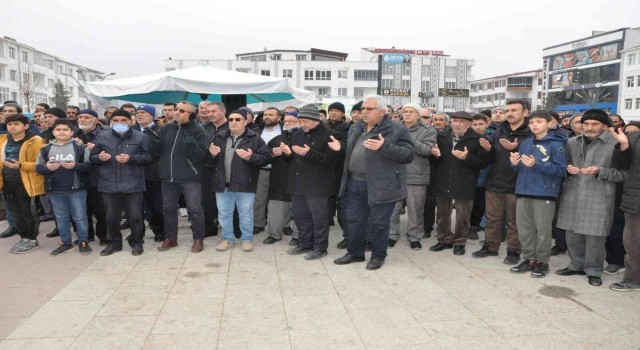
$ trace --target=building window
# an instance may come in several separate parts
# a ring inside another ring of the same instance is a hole
[[[17,101],[18,99],[18,93],[16,92],[11,92],[11,100]]]
[[[331,71],[329,70],[317,70],[315,76],[316,76],[316,80],[331,80]]]
[[[411,88],[411,81],[409,80],[402,80],[402,88],[408,90]]]
[[[421,91],[425,94],[428,94],[430,91],[430,81],[422,81],[421,87]]]
[[[48,98],[47,94],[37,93],[35,93],[34,96],[35,102],[38,103],[47,103],[48,99]]]
[[[635,85],[635,77],[627,77],[627,85],[625,86],[630,87],[634,87]]]
[[[304,54],[296,54],[296,60],[299,61],[306,61],[307,56]]]
[[[542,99],[542,93],[543,92],[539,91],[537,93],[537,99]]]
[[[0,87],[0,100],[2,101],[6,101],[10,100],[10,97],[9,88]]]
[[[9,58],[14,59],[16,59],[16,48],[12,47],[8,47]]]
[[[305,70],[305,80],[314,80],[314,71],[312,70]]]
[[[278,61],[282,59],[281,54],[274,54],[272,57],[273,60],[277,60]]]
[[[236,71],[239,72],[246,73],[250,73],[250,69],[246,68],[236,68]],[[175,70],[175,68],[170,69],[173,70]]]
[[[358,87],[354,88],[354,96],[355,98],[359,98],[364,97],[364,88],[356,88]]]
[[[640,75],[638,75],[637,78],[637,86],[640,87]]]
[[[58,74],[63,74],[63,67],[59,65],[57,66],[58,70]]]
[[[48,60],[47,58],[46,63],[47,68],[53,70],[54,68],[54,64],[53,60],[49,59]]]
[[[640,109],[640,98],[636,98],[635,101],[635,109]]]
[[[359,81],[377,81],[378,77],[378,71],[376,70],[354,70],[354,80]]]
[[[338,88],[338,96],[347,96],[347,88]]]
[[[25,72],[23,72],[22,82],[24,83],[28,83],[30,80],[30,78],[29,73]]]
[[[329,89],[325,87],[323,88],[318,88],[318,95],[323,95],[328,96],[329,94]]]
[[[451,89],[456,88],[456,83],[454,82],[445,82],[445,88]]]
[[[457,74],[457,68],[455,67],[445,67],[445,78],[456,78]]]
[[[504,87],[506,84],[506,80],[500,80],[495,82],[495,86],[496,88],[500,87]],[[540,85],[542,85],[541,82]]]
[[[533,78],[531,77],[516,77],[512,78],[508,78],[508,86],[511,87],[532,87],[532,82]]]
[[[341,79],[347,79],[348,77],[348,70],[338,70],[338,78]]]
[[[17,71],[15,70],[10,70],[10,80],[14,82],[18,81],[17,80]]]
[[[53,88],[55,84],[54,79],[48,78],[47,80],[48,84],[48,88]]]
[[[260,75],[266,76],[270,76],[270,70],[261,70]]]
[[[633,54],[629,54],[628,57],[628,65],[635,65],[636,63],[636,55],[635,53]]]
[[[22,61],[25,63],[29,63],[29,57],[28,52],[24,51],[22,51]]]
[[[282,77],[289,78],[293,77],[292,76],[292,70],[290,69],[287,69],[283,70],[283,72]]]
[[[625,99],[625,109],[630,110],[632,109],[632,99]]]
[[[381,82],[381,88],[384,89],[388,89],[392,88],[393,84],[393,80],[389,79],[382,79]]]
[[[396,65],[383,63],[382,66],[382,73],[383,75],[392,74],[394,73],[395,66]]]
[[[450,97],[444,97],[443,107],[446,109],[453,109],[454,107],[454,98]]]
[[[431,72],[431,68],[430,65],[423,65],[422,68],[422,77],[429,77]]]

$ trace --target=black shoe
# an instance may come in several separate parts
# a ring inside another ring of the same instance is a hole
[[[471,254],[475,258],[484,258],[488,256],[498,256],[498,252],[493,252],[489,250],[488,246],[484,245],[483,245],[481,249]]]
[[[285,227],[283,230],[283,234],[286,236],[291,236],[293,233],[293,231],[291,227]]]
[[[420,242],[410,242],[410,245],[411,249],[416,250],[421,250],[422,248],[422,246]]]
[[[58,247],[50,253],[50,255],[55,256],[63,254],[69,252],[73,250],[73,245],[71,244],[68,245],[63,243],[60,243]]]
[[[511,265],[517,265],[520,260],[520,254],[519,252],[515,250],[507,249],[507,255],[503,261],[504,264]]]
[[[437,243],[429,248],[431,252],[432,251],[441,251],[445,249],[452,249],[454,245],[450,244]]]
[[[537,278],[541,278],[547,275],[549,270],[549,265],[546,263],[538,262],[531,273],[531,277]]]
[[[465,246],[454,246],[453,249],[454,249],[453,254],[456,255],[464,255],[465,253]]]
[[[144,251],[142,246],[134,246],[136,247],[132,247],[132,254],[133,256],[137,256],[142,255]]]
[[[253,230],[253,235],[259,234],[260,232],[264,231],[264,227],[254,227]]]
[[[431,238],[432,234],[431,235],[431,231],[427,232],[425,231],[422,238],[423,239]]]
[[[163,242],[165,238],[164,234],[163,236],[154,236],[154,241],[157,242]],[[206,235],[205,236],[206,238]]]
[[[79,250],[80,254],[85,255],[87,255],[91,253],[92,251],[91,247],[89,246],[88,242],[84,241],[81,241],[79,245]]]
[[[366,258],[362,257],[354,257],[347,253],[342,257],[335,260],[334,259],[334,264],[339,265],[343,265],[350,264],[356,262],[364,262]]]
[[[584,275],[586,275],[587,274],[583,271],[578,271],[572,270],[568,268],[564,268],[556,271],[555,272],[556,275],[565,276]]]
[[[274,244],[274,243],[279,241],[282,239],[275,239],[274,237],[270,236],[263,240],[264,245],[265,244]]]
[[[343,239],[342,241],[337,244],[337,248],[340,249],[346,249],[348,244],[348,243],[347,239]]]
[[[130,228],[130,224],[129,220],[125,220],[125,221],[121,223],[119,229],[121,230],[125,230]]]
[[[47,238],[58,237],[60,236],[58,229],[59,228],[55,228],[54,230],[47,234],[46,235]]]
[[[296,238],[292,238],[289,243],[289,246],[298,246],[299,242],[300,241]]]
[[[371,243],[370,241],[366,241],[365,240],[364,245],[365,252],[370,252],[371,250]]]
[[[479,232],[479,227],[477,226],[472,226],[469,228],[468,239],[471,240],[477,240],[479,239],[478,230]]]
[[[559,248],[558,246],[554,246],[551,248],[550,255],[553,256],[557,256],[557,255],[566,253],[566,249]]]
[[[91,238],[88,238],[87,242],[93,242],[95,241],[95,237]],[[78,239],[74,240],[73,243],[74,245],[78,245],[79,243]]]
[[[287,254],[292,255],[297,255],[304,254],[311,251],[313,249],[309,248],[302,248],[300,245],[296,246],[287,250]]]
[[[524,273],[528,271],[533,271],[536,266],[537,262],[529,260],[530,259],[526,259],[519,264],[510,268],[510,272],[515,273]]]
[[[385,260],[380,258],[374,257],[373,256],[367,264],[366,267],[367,270],[376,270],[381,268],[385,261]]]
[[[0,238],[6,238],[11,237],[17,234],[18,232],[17,228],[13,227],[8,227],[4,232],[0,234]]]
[[[602,285],[602,281],[601,277],[592,276],[588,276],[588,283],[593,286],[600,286]]]
[[[389,239],[388,242],[388,247],[391,248],[395,246],[397,242],[398,241],[392,240],[394,239]]]
[[[105,249],[100,252],[100,255],[103,256],[108,256],[116,252],[118,252],[122,250],[122,246],[118,246],[108,245]]]
[[[47,215],[40,216],[39,219],[40,222],[46,222],[54,220],[54,215],[52,214],[45,214]]]

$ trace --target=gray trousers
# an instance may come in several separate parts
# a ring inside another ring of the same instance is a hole
[[[268,189],[269,191],[270,178],[269,180],[270,172],[266,170],[260,169],[253,211],[254,213],[254,226],[262,228],[266,227],[267,223]]]
[[[631,283],[634,285],[640,285],[640,214],[631,214],[625,213],[625,226],[623,236],[623,240],[625,251],[627,252],[628,258],[625,264],[626,266],[624,277],[624,281]]]
[[[552,222],[555,210],[555,201],[527,198],[517,198],[516,203],[516,222],[524,259],[535,260],[545,263],[549,262],[550,256],[552,233]]]
[[[291,223],[291,227],[293,231],[292,238],[298,238],[298,231],[292,219],[293,218],[291,202],[287,202],[275,200],[268,200],[268,211],[269,215],[268,220],[267,231],[270,236],[276,239],[282,239],[284,228]]]
[[[426,185],[407,185],[408,196],[406,200],[408,221],[407,238],[409,242],[419,242],[424,234],[424,207],[426,195]],[[390,232],[389,239],[397,241],[400,239],[400,213],[403,202],[397,202],[390,220]]]
[[[579,271],[584,271],[588,276],[601,277],[603,271],[606,249],[605,250],[606,236],[597,236],[581,234],[570,230],[566,230],[566,239],[569,256],[571,257],[571,262],[568,267],[570,270]]]
[[[467,241],[470,222],[469,222],[474,200],[469,200],[455,199],[456,219],[454,233],[451,232],[451,216],[453,208],[453,199],[442,197],[436,197],[437,213],[437,239],[439,243],[446,244],[452,244],[458,246],[464,246]]]

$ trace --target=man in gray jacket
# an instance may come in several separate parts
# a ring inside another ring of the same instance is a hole
[[[568,267],[556,271],[556,274],[563,276],[580,275],[588,275],[588,283],[594,286],[600,286],[604,263],[606,237],[610,231],[614,213],[616,183],[624,180],[623,173],[613,168],[612,161],[616,141],[606,129],[611,123],[607,113],[598,109],[591,109],[582,114],[583,134],[569,139],[567,143],[567,171],[569,175],[563,182],[563,190],[560,198],[557,227],[566,230],[566,240],[571,262]]]
[[[406,203],[407,207],[408,223],[407,238],[412,249],[417,250],[422,249],[420,241],[424,233],[424,207],[426,196],[427,186],[430,181],[430,165],[429,158],[431,154],[432,147],[435,145],[437,133],[435,128],[422,122],[422,108],[416,103],[408,103],[403,106],[402,111],[403,118],[402,123],[408,128],[415,147],[415,156],[413,162],[407,165],[407,196]],[[396,203],[391,219],[389,239],[388,246],[392,248],[400,238],[400,212],[404,201],[401,201]]]

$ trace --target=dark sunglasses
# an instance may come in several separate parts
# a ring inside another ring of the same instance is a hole
[[[243,118],[229,118],[228,121],[231,122],[240,122],[244,120]]]

